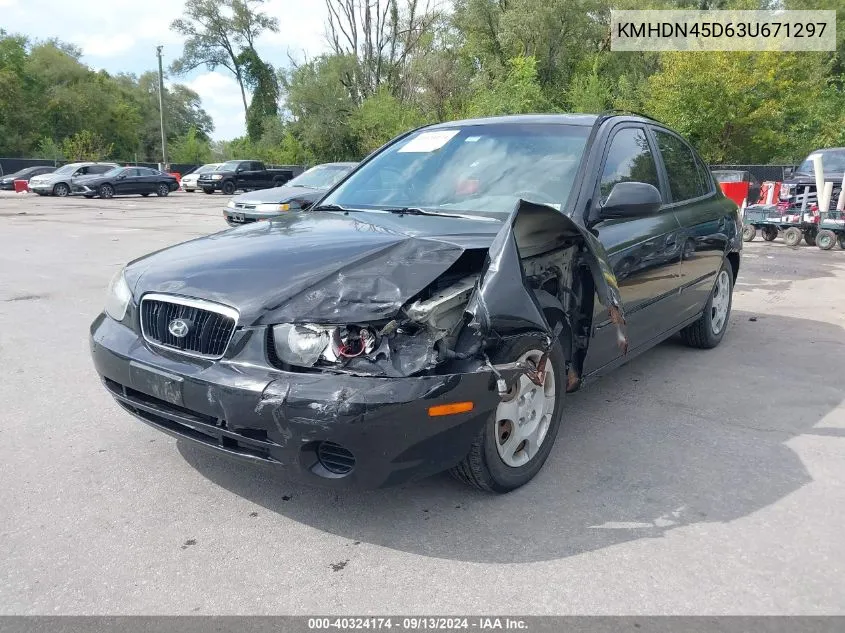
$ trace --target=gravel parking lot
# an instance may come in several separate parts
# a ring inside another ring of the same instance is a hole
[[[746,245],[731,325],[721,348],[697,352],[670,340],[568,399],[566,419],[546,467],[531,484],[507,496],[491,496],[468,489],[444,475],[398,489],[338,493],[291,483],[280,473],[237,465],[156,432],[120,411],[99,383],[88,355],[88,325],[102,308],[108,279],[128,260],[164,246],[227,228],[221,215],[226,196],[176,193],[166,198],[58,199],[0,193],[0,340],[2,424],[0,431],[0,614],[293,614],[332,613],[665,614],[844,614],[845,606],[845,252],[756,241]]]

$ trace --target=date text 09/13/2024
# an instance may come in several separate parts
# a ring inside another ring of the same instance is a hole
[[[524,619],[508,617],[486,617],[340,617],[308,618],[308,630],[390,630],[394,629],[407,631],[416,630],[456,631],[475,630],[528,630],[528,624]]]

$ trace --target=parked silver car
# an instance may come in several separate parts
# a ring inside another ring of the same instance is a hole
[[[120,165],[113,163],[80,162],[64,165],[52,173],[36,176],[29,180],[29,189],[40,195],[55,195],[61,197],[67,196],[71,193],[73,184],[75,179],[84,176],[103,174]]]
[[[185,175],[181,179],[181,186],[184,191],[192,192],[199,188],[197,182],[200,175],[204,173],[215,171],[223,164],[221,163],[204,164]]]

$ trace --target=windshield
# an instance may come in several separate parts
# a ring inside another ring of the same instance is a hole
[[[288,182],[285,186],[294,187],[308,187],[318,189],[327,189],[336,183],[352,170],[353,166],[347,165],[319,165],[308,170]]]
[[[569,195],[590,129],[585,126],[527,123],[492,123],[415,132],[375,156],[322,202],[321,206],[333,204],[348,208],[369,209],[415,207],[428,211],[449,213],[459,211],[488,215],[510,213],[520,198],[552,205],[559,209]]]
[[[215,171],[220,167],[220,164],[208,164],[200,167],[196,169],[194,173],[200,174]]]
[[[821,154],[823,158],[823,168],[825,172],[845,172],[845,149],[839,149],[835,150],[821,150],[810,155]],[[813,174],[814,170],[813,163],[808,156],[801,164],[797,171],[802,173]]]
[[[80,164],[68,164],[58,169],[53,173],[57,175],[71,174],[77,170]]]
[[[238,160],[231,161],[227,161],[218,167],[217,171],[235,171],[240,165],[242,161]]]

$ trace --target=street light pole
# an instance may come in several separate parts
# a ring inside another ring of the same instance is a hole
[[[162,58],[162,52],[163,46],[159,45],[157,49],[159,80],[159,95],[160,117],[161,136],[162,148],[162,167],[165,171],[167,168],[167,156],[166,139],[164,119],[163,98],[164,86],[163,81]]]

